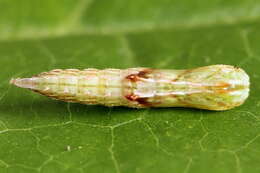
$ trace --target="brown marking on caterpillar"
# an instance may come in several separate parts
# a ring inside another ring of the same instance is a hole
[[[230,88],[231,84],[223,82],[224,83],[219,83],[215,85],[211,86],[206,86],[203,88],[210,90],[214,90],[218,93],[222,94],[227,93],[233,90],[234,90],[236,89],[232,89]]]
[[[231,91],[223,89],[221,90],[220,90],[215,91],[219,94],[224,94],[229,92]]]
[[[136,101],[136,100],[139,96],[132,94],[128,94],[130,95],[126,95],[125,98],[131,101]]]
[[[152,71],[152,69],[146,69],[142,70],[135,74],[131,74],[125,77],[127,79],[133,82],[136,82],[141,80],[142,78],[147,79],[149,78],[148,73],[149,75]]]
[[[175,94],[170,94],[171,97],[175,98],[179,97]]]
[[[141,98],[137,98],[136,101],[141,105],[147,107],[151,107],[152,105],[152,104],[148,102],[148,98],[146,97],[139,97]]]
[[[218,102],[218,105],[224,107],[226,107],[226,104],[222,102]]]
[[[228,83],[222,82],[224,83],[220,83],[215,86],[217,88],[227,88],[231,86],[229,83]]]
[[[125,98],[131,101],[137,102],[138,104],[143,106],[146,107],[150,107],[152,104],[147,101],[148,98],[144,97],[139,97],[138,95],[132,94],[128,94],[130,95],[126,95]]]
[[[138,73],[138,75],[139,77],[147,79],[148,78],[149,78],[148,74],[152,73],[152,69],[145,69],[141,71]]]
[[[126,79],[131,80],[129,81],[135,82],[139,80],[137,74],[131,74],[127,76],[126,75]]]

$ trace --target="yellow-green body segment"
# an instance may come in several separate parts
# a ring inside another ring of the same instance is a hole
[[[249,94],[249,77],[242,69],[227,65],[214,65],[184,70],[168,70],[144,68],[114,69],[103,69],[105,70],[91,69],[80,70],[74,69],[61,70],[59,69],[42,73],[36,76],[29,78],[24,78],[12,79],[11,83],[19,87],[27,88],[52,98],[69,102],[76,102],[84,104],[99,104],[107,106],[124,106],[137,108],[154,107],[189,107],[212,110],[226,110],[240,105],[245,101]]]

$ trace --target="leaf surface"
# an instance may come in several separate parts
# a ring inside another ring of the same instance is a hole
[[[253,0],[211,0],[185,0],[181,1],[163,0],[133,0],[129,1],[115,0],[69,0],[59,1],[47,0],[39,2],[34,0],[1,0],[0,5],[0,61],[1,67],[0,80],[0,172],[7,173],[66,172],[81,173],[85,172],[102,173],[155,173],[182,172],[205,173],[209,171],[218,173],[243,172],[258,173],[260,169],[260,88],[259,82],[260,76],[260,31],[260,2]],[[251,90],[249,99],[240,107],[227,111],[217,112],[182,108],[134,109],[118,107],[110,108],[99,106],[74,105],[52,100],[28,91],[10,86],[8,81],[13,77],[24,77],[58,68],[125,68],[143,66],[148,67],[178,69],[192,68],[212,64],[228,64],[242,67],[251,76]]]

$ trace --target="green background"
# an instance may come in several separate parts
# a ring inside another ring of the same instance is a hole
[[[68,0],[0,0],[0,124],[0,173],[57,173],[61,172],[80,173],[202,173],[260,173],[260,167],[260,54],[260,1],[255,0]],[[152,109],[108,108],[100,106],[88,106],[76,104],[69,104],[49,99],[26,90],[10,86],[8,81],[13,77],[29,77],[34,74],[58,68],[123,68],[143,66],[148,67],[177,69],[190,68],[213,64],[229,64],[241,67],[247,71],[251,78],[251,86],[250,97],[243,106],[231,110],[220,112],[178,108],[168,108]]]

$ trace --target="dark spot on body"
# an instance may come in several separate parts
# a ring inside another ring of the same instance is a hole
[[[148,102],[148,98],[146,97],[139,97],[138,95],[132,94],[128,94],[130,95],[127,95],[124,97],[130,101],[136,102],[142,106],[147,107],[151,107],[152,105],[152,104]]]
[[[147,107],[151,107],[152,105],[152,104],[148,102],[148,98],[142,97],[144,98],[137,98],[136,100],[139,104],[144,106]]]
[[[142,70],[137,73],[128,75],[127,77],[126,75],[126,79],[133,81],[131,82],[136,82],[141,80],[143,77],[143,79],[147,79],[149,78],[148,73],[149,75],[152,71],[152,69],[145,69],[143,70]]]
[[[126,95],[125,98],[131,101],[136,101],[137,100],[139,96],[132,94],[128,94],[130,95]]]
[[[227,105],[225,103],[221,102],[217,102],[218,105],[222,107],[226,107]]]
[[[137,74],[131,74],[129,75],[125,78],[133,82],[137,82],[138,80],[138,78]]]
[[[175,94],[170,94],[171,97],[176,98],[177,98],[177,95]]]
[[[223,88],[227,88],[231,86],[229,83],[228,83],[222,82],[224,83],[220,83],[215,87]]]
[[[147,69],[140,71],[137,75],[139,76],[137,77],[145,78],[145,79],[149,78],[148,73],[149,75],[152,71],[152,69]]]

